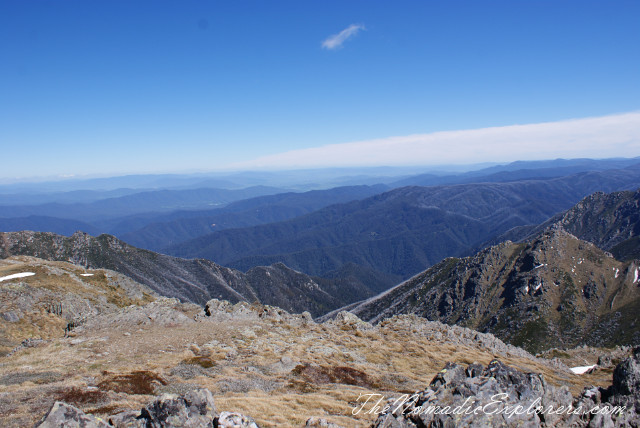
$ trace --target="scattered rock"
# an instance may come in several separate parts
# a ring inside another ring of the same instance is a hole
[[[146,428],[146,420],[141,417],[140,412],[131,410],[122,412],[108,418],[109,424],[115,427],[120,428]]]
[[[168,426],[192,427],[194,428],[210,425],[215,417],[216,411],[213,397],[210,391],[206,389],[197,389],[189,392],[182,396],[170,394],[164,394],[144,408],[141,412],[141,417],[147,420],[147,426],[157,426],[161,427]]]
[[[219,417],[214,420],[213,427],[224,428],[259,428],[253,419],[247,416],[243,415],[239,413],[231,412],[222,412]]]
[[[332,320],[328,321],[329,323],[334,324],[340,327],[344,327],[356,329],[361,330],[369,330],[373,328],[372,324],[368,322],[362,320],[356,315],[350,312],[346,311],[339,311]]]
[[[328,421],[324,418],[316,417],[310,417],[306,422],[305,427],[322,428],[343,428],[343,427],[334,423]]]
[[[232,304],[228,301],[225,300],[211,299],[205,305],[204,309],[206,316],[213,316],[219,313],[224,313],[228,312],[228,309],[232,307]]]
[[[14,323],[20,321],[21,317],[22,319],[21,313],[17,313],[14,311],[10,311],[0,314],[0,315],[5,321]]]
[[[60,402],[55,402],[49,411],[44,417],[36,426],[39,428],[58,428],[62,427],[69,428],[107,428],[110,426],[94,416],[85,414],[83,411],[73,406]]]
[[[279,361],[269,366],[268,369],[269,370],[276,373],[288,373],[290,372],[301,363],[297,361],[294,361],[291,357],[287,356],[283,356]]]

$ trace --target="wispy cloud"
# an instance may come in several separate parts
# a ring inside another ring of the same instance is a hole
[[[464,164],[484,162],[507,162],[519,160],[531,160],[588,157],[594,158],[633,157],[640,156],[640,111],[616,115],[534,124],[486,128],[473,130],[451,131],[393,137],[323,146],[286,152],[263,157],[232,166],[236,168],[307,168],[337,166],[382,166]]]
[[[364,25],[360,24],[353,24],[348,27],[337,34],[331,36],[322,42],[322,47],[329,50],[334,50],[342,47],[343,43],[350,38],[354,36],[361,30],[365,29]]]

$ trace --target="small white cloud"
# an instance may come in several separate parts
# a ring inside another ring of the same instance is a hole
[[[343,43],[347,40],[355,35],[361,30],[365,29],[364,25],[360,24],[353,24],[348,27],[337,34],[331,36],[322,42],[322,47],[329,50],[334,50],[342,47]]]

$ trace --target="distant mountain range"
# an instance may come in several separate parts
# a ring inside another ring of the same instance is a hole
[[[82,203],[67,203],[53,202],[45,204],[11,205],[0,205],[0,218],[20,217],[32,215],[42,215],[91,222],[103,221],[108,219],[146,213],[156,213],[169,212],[177,210],[212,208],[218,206],[223,206],[231,202],[258,196],[280,193],[285,189],[260,186],[236,190],[207,188],[183,190],[166,190],[148,191]]]
[[[133,245],[160,252],[169,246],[208,234],[214,231],[235,228],[240,228],[287,220],[315,211],[329,205],[362,199],[382,192],[389,189],[384,184],[374,186],[350,186],[296,193],[290,192],[252,198],[231,203],[225,207],[212,210],[180,211],[156,217],[151,220],[144,220],[148,224],[138,229],[138,218],[123,219],[109,228],[110,232]]]
[[[537,225],[571,206],[587,195],[597,191],[611,191],[636,188],[640,186],[640,167],[630,167],[624,169],[581,173],[559,178],[496,183],[485,183],[424,187],[404,187],[357,201],[326,207],[315,212],[286,221],[239,229],[223,230],[166,248],[163,252],[186,258],[196,257],[207,258],[240,270],[280,262],[309,274],[323,276],[347,263],[351,263],[381,272],[398,282],[449,256],[462,256],[470,254],[485,242],[518,226]]]
[[[156,250],[219,230],[234,227],[245,227],[288,219],[308,213],[328,205],[360,199],[388,190],[386,185],[369,186],[350,186],[304,192],[285,192],[281,189],[261,187],[237,190],[203,189],[179,191],[159,191],[138,193],[115,198],[109,198],[87,203],[51,203],[36,205],[0,205],[0,231],[16,231],[27,230],[51,232],[68,236],[77,231],[82,231],[95,235],[106,233],[115,235],[143,248]]]
[[[424,186],[488,182],[508,182],[513,181],[545,179],[563,177],[584,172],[602,171],[626,168],[640,164],[640,158],[632,158],[630,159],[606,159],[602,160],[586,159],[559,159],[543,161],[518,161],[503,165],[492,166],[478,170],[457,174],[440,175],[432,174],[424,174],[412,176],[392,183],[396,187],[415,185]]]
[[[534,352],[553,347],[568,348],[583,344],[595,346],[611,346],[637,343],[640,338],[640,260],[620,262],[583,238],[608,248],[627,247],[638,239],[638,207],[640,192],[615,192],[609,195],[599,193],[589,196],[524,243],[506,242],[484,249],[473,256],[461,259],[449,258],[380,295],[346,308],[363,319],[376,322],[397,314],[416,314],[427,318],[491,333],[510,343]]]
[[[291,220],[330,205],[363,199],[385,191],[409,185],[446,185],[478,183],[503,183],[527,180],[542,181],[582,172],[621,169],[640,163],[640,158],[595,160],[585,159],[516,162],[504,165],[453,167],[442,167],[420,175],[420,168],[353,168],[268,172],[177,175],[143,175],[36,183],[22,183],[0,186],[0,231],[29,230],[51,232],[68,236],[79,229],[95,236],[106,232],[139,247],[162,252],[173,252],[173,246],[223,229],[248,227]],[[299,263],[278,250],[275,254],[263,254],[273,262]],[[322,274],[341,268],[343,256],[327,264]],[[230,260],[245,268],[264,263]],[[394,281],[407,277],[384,270]],[[346,263],[360,263],[355,256]],[[372,262],[364,264],[371,268],[376,256],[371,256]],[[599,189],[607,191],[622,189],[614,187]],[[481,248],[486,242],[479,242],[474,248]],[[535,218],[531,225],[538,224],[541,218]],[[445,255],[461,255],[457,252]]]

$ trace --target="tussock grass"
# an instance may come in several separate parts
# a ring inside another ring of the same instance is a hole
[[[606,386],[611,382],[611,373],[577,376],[557,370],[543,360],[508,355],[495,355],[481,347],[455,345],[445,340],[430,340],[402,324],[390,322],[372,329],[340,328],[320,324],[284,323],[272,319],[240,318],[217,319],[213,317],[168,327],[152,322],[145,324],[110,324],[108,316],[100,325],[78,331],[75,337],[67,338],[52,334],[49,341],[33,348],[22,349],[8,357],[3,357],[0,364],[0,380],[5,379],[4,394],[0,394],[0,426],[29,426],[35,423],[61,394],[84,410],[103,417],[128,409],[139,410],[147,404],[153,394],[163,391],[183,391],[196,387],[208,388],[213,392],[218,410],[238,411],[253,417],[262,427],[301,427],[310,416],[319,416],[347,427],[368,426],[375,418],[374,414],[351,414],[360,394],[381,393],[387,398],[424,389],[447,362],[488,364],[495,357],[525,371],[541,373],[554,385],[567,385],[575,395],[587,384]],[[97,295],[106,296],[110,291],[100,287],[101,278],[88,277],[96,281],[73,282],[72,289],[79,293],[103,290]],[[35,373],[59,373],[38,384]],[[195,311],[192,306],[176,306],[177,310],[182,310],[193,318]],[[44,334],[35,317],[29,322],[35,325],[33,334]],[[50,276],[47,282],[71,277],[64,273]],[[22,379],[9,377],[14,373],[30,373]],[[52,324],[55,319],[49,314],[46,320]],[[36,288],[36,282],[24,282]],[[27,280],[38,281],[38,275]]]

